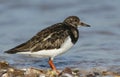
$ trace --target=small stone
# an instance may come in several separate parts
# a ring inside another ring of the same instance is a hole
[[[6,68],[10,67],[9,64],[5,61],[0,61],[0,69],[8,69]]]
[[[72,70],[70,68],[66,67],[59,75],[61,77],[73,77]]]
[[[88,74],[88,75],[85,76],[87,77],[94,77],[96,76],[92,74]]]
[[[7,73],[9,76],[15,76],[13,77],[19,76],[23,76],[24,75],[24,71],[22,70],[17,69],[13,68],[8,68]]]
[[[78,69],[74,69],[72,72],[73,75],[79,77],[80,77],[80,70]]]
[[[39,77],[42,73],[43,75],[43,71],[38,69],[32,68],[30,68],[26,70],[25,75],[27,77]]]
[[[45,74],[42,74],[38,77],[46,77]]]
[[[49,77],[57,77],[59,75],[55,72],[57,71],[49,70],[46,72],[46,76]]]
[[[4,73],[4,74],[0,76],[2,77],[9,77],[8,74],[9,73]]]
[[[70,68],[66,67],[62,72],[63,73],[67,73],[72,74],[72,70]]]
[[[68,73],[65,73],[60,76],[61,77],[74,77],[74,76]]]
[[[116,77],[120,77],[120,76],[113,76]]]
[[[101,75],[97,72],[94,72],[95,77],[96,76]]]

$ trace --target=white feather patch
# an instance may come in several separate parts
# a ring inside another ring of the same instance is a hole
[[[42,57],[40,56],[52,57],[52,58],[56,56],[64,53],[73,46],[73,44],[70,37],[67,37],[65,41],[62,45],[61,48],[57,49],[46,50],[42,50],[35,52],[20,52],[17,54],[28,54],[35,57]]]

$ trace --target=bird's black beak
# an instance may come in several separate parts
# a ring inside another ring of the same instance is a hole
[[[85,23],[81,22],[80,21],[79,25],[87,27],[89,27],[91,26]]]

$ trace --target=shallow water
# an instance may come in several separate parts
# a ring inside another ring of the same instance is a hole
[[[114,0],[116,1],[110,0],[99,1],[97,0],[69,0],[69,2],[64,0],[56,1],[57,0],[50,1],[34,0],[18,0],[20,1],[12,0],[1,0],[0,3],[0,60],[5,60],[9,62],[10,64],[20,68],[33,66],[41,68],[49,68],[49,66],[47,63],[48,58],[34,58],[29,56],[19,55],[12,55],[4,54],[4,51],[24,42],[29,39],[35,34],[39,31],[46,27],[58,22],[62,22],[67,16],[74,15],[79,16],[81,20],[91,25],[91,27],[89,28],[82,28],[84,27],[79,28],[80,33],[80,37],[78,41],[74,47],[70,49],[67,53],[61,56],[56,57],[54,61],[55,65],[56,64],[57,68],[72,67],[79,68],[83,68],[104,67],[115,67],[120,66],[120,36],[120,8],[119,10],[120,5],[119,4],[120,0]]]

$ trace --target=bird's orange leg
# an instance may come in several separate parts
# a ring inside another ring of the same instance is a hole
[[[59,75],[59,73],[56,68],[52,60],[50,59],[49,58],[49,62],[48,62],[50,66],[52,69],[53,70],[57,72]]]

